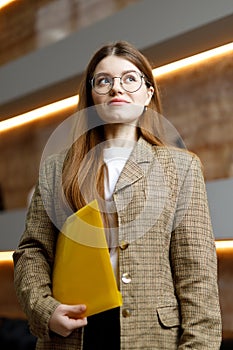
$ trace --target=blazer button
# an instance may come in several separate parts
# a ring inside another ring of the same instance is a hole
[[[122,316],[125,318],[130,317],[132,313],[130,309],[126,308],[125,307],[122,311]]]
[[[120,243],[120,249],[123,250],[127,249],[129,245],[130,244],[126,241],[122,240]]]
[[[123,283],[127,284],[131,282],[132,279],[130,274],[128,273],[123,273],[122,278],[121,278]]]

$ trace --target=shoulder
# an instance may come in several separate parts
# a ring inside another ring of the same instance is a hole
[[[196,154],[185,149],[163,146],[153,146],[155,162],[159,162],[159,163],[163,169],[165,175],[169,178],[173,178],[173,179],[178,177],[181,181],[189,175],[190,176],[197,176],[203,177],[203,166],[199,158]]]
[[[141,138],[138,143],[140,151],[137,152],[139,155],[138,159],[149,160],[155,167],[157,162],[158,162],[165,172],[171,175],[177,173],[175,170],[179,170],[179,175],[185,174],[191,167],[191,169],[195,168],[201,170],[203,173],[203,167],[201,162],[198,156],[194,153],[190,151],[185,148],[181,148],[172,146],[166,146],[168,145],[163,146],[153,145],[147,141],[145,139]]]
[[[47,156],[42,157],[40,164],[40,171],[48,173],[54,173],[54,171],[61,170],[62,170],[65,160],[66,156],[66,152],[64,151],[63,151],[59,153],[55,153]]]
[[[44,187],[45,186],[50,188],[54,188],[54,186],[59,185],[60,186],[62,182],[62,175],[63,167],[65,160],[66,156],[66,152],[62,152],[60,153],[52,154],[48,156],[41,159],[39,173],[39,180],[40,186]]]
[[[154,150],[155,153],[161,157],[175,157],[180,160],[189,162],[193,160],[194,158],[198,158],[198,156],[194,153],[184,148],[180,148],[171,146],[152,146]]]
[[[202,165],[199,157],[194,153],[186,149],[167,146],[153,146],[155,156],[162,160],[170,162],[175,162],[175,163],[180,165],[181,166],[185,166],[189,167],[192,163],[196,163],[200,165],[202,168]]]

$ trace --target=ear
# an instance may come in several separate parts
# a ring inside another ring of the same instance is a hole
[[[148,95],[144,105],[147,106],[149,105],[152,97],[154,93],[154,88],[151,86],[150,85],[147,89],[147,95]]]

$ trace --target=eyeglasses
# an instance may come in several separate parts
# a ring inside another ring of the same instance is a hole
[[[142,73],[135,71],[129,71],[124,73],[121,77],[112,77],[106,74],[102,73],[96,74],[91,80],[91,85],[97,94],[104,95],[110,92],[110,91],[113,87],[114,83],[114,79],[120,79],[120,83],[123,89],[128,92],[132,93],[137,91],[141,88],[143,79],[144,79],[144,75]]]

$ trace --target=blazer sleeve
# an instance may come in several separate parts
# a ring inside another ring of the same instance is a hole
[[[178,349],[183,350],[187,349],[204,350],[210,349],[215,350],[220,349],[222,331],[217,279],[217,261],[216,250],[210,217],[205,184],[199,158],[193,155],[192,160],[189,166],[185,177],[180,189],[176,212],[176,218],[171,240],[171,250],[170,250],[175,289],[180,305],[182,332]]]
[[[55,244],[58,232],[57,228],[52,223],[44,207],[39,188],[37,185],[33,196],[30,207],[27,214],[25,230],[20,240],[18,247],[13,255],[14,265],[14,280],[16,293],[21,306],[27,317],[32,334],[40,338],[49,338],[49,332],[48,323],[51,315],[59,303],[52,297],[51,286],[51,274],[53,262]]]

